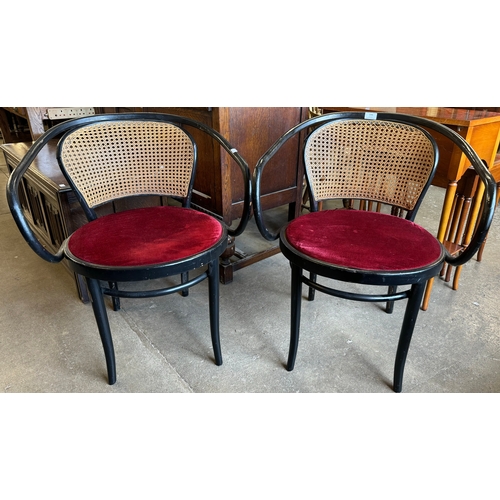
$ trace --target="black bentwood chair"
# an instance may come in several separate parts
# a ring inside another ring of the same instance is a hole
[[[49,262],[67,261],[69,268],[86,279],[105,355],[109,385],[116,382],[116,371],[114,349],[103,294],[113,297],[114,309],[119,307],[118,297],[155,297],[181,291],[185,296],[189,288],[208,278],[210,328],[216,366],[222,364],[219,330],[219,290],[218,259],[227,246],[228,235],[240,235],[249,220],[251,200],[251,179],[247,164],[238,153],[219,133],[207,126],[184,117],[152,113],[99,115],[67,121],[50,129],[35,142],[9,179],[7,187],[8,202],[15,221],[27,242],[38,255]],[[89,222],[78,229],[66,239],[56,254],[50,253],[39,243],[24,216],[18,195],[21,178],[45,144],[62,133],[57,152],[59,165],[82,207]],[[202,131],[218,143],[238,165],[244,178],[245,192],[242,217],[236,229],[229,229],[215,217],[190,208],[197,160],[197,145],[184,126]],[[163,206],[149,206],[98,216],[95,209],[116,199],[144,195],[159,195]],[[159,289],[139,291],[120,290],[117,283],[157,279],[180,275],[180,283]],[[188,272],[201,268],[202,272],[190,279]],[[163,203],[168,197],[176,200],[168,205]]]
[[[397,114],[379,113],[335,113],[311,118],[288,131],[261,157],[255,168],[253,200],[256,222],[262,235],[269,240],[280,238],[280,249],[291,265],[291,335],[287,370],[293,370],[298,346],[301,309],[302,282],[313,290],[351,300],[392,303],[396,300],[408,299],[396,354],[393,390],[401,392],[404,366],[427,280],[438,275],[444,262],[457,266],[466,263],[480,247],[492,220],[496,195],[495,181],[472,148],[457,134],[443,125],[421,118]],[[425,128],[446,136],[460,147],[485,185],[484,208],[471,243],[461,255],[451,256],[434,236],[413,222],[417,211],[435,173],[438,157],[436,142]],[[304,135],[304,163],[312,211],[290,221],[277,233],[266,227],[260,202],[261,178],[266,164],[288,140],[297,134]],[[385,287],[387,292],[366,294],[331,288],[317,282],[317,275],[337,281]],[[391,206],[390,212],[351,209],[353,199]],[[318,203],[333,199],[344,200],[339,209],[318,211]],[[305,270],[311,274],[309,278],[302,275]],[[308,299],[315,299],[312,292]]]

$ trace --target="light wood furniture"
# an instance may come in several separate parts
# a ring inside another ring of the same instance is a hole
[[[462,136],[472,147],[481,159],[485,161],[489,167],[493,167],[500,142],[500,112],[494,112],[481,109],[445,108],[433,107],[339,107],[321,107],[323,112],[346,111],[389,112],[400,113],[423,117],[446,125]],[[457,147],[451,144],[449,140],[435,135],[440,152],[440,160],[433,184],[445,188],[446,192],[441,214],[437,238],[442,242],[444,242],[455,198],[458,182],[470,166],[466,158]],[[484,186],[480,184],[477,189],[469,221],[470,227],[473,227],[479,211],[484,190]],[[427,310],[433,281],[430,280],[422,304],[422,309]]]
[[[462,252],[468,245],[472,236],[473,224],[470,219],[472,206],[479,182],[479,178],[473,169],[469,168],[457,183],[457,188],[444,239],[444,246],[451,255],[456,255]],[[453,267],[445,263],[440,274],[446,282],[450,282]],[[457,291],[462,265],[455,268],[452,288]]]

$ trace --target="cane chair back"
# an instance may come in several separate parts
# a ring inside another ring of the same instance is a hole
[[[70,132],[61,143],[58,153],[59,164],[70,178],[76,192],[81,196],[81,200],[91,209],[107,202],[129,196],[146,195],[172,196],[189,200],[192,189],[196,156],[196,146],[189,134],[177,126],[167,122],[143,121],[116,121],[95,123]]]
[[[411,125],[389,121],[345,120],[326,124],[313,131],[308,138],[304,150],[304,160],[307,178],[311,193],[315,203],[337,198],[382,203],[405,210],[412,215],[426,187],[435,164],[435,149],[426,132]]]

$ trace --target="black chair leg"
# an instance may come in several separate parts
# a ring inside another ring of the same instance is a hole
[[[394,301],[388,301],[386,304],[386,313],[391,314],[392,314],[394,307]],[[388,294],[395,294],[397,291],[397,286],[389,286],[388,290]]]
[[[297,352],[298,348],[301,312],[302,288],[302,268],[301,268],[293,264],[291,266],[292,273],[291,280],[291,313],[290,336],[290,344],[288,360],[286,368],[288,371],[292,371],[294,367]]]
[[[209,303],[210,325],[212,342],[215,360],[215,364],[218,366],[222,365],[222,357],[220,341],[219,324],[219,283],[218,260],[209,263],[208,268],[209,294]]]
[[[308,295],[308,299],[309,301],[313,301],[315,298],[315,289],[311,287],[309,287]],[[314,282],[315,283],[317,279],[317,275],[313,273],[310,273],[310,281]]]
[[[87,284],[91,297],[92,305],[102,343],[105,355],[108,377],[108,384],[113,385],[116,381],[116,369],[114,349],[103,294],[98,280],[86,278]]]
[[[393,389],[396,392],[401,392],[404,368],[407,355],[418,314],[425,289],[426,282],[413,284],[412,286],[405,313],[397,350],[395,362]]]
[[[189,273],[187,272],[181,274],[181,283],[186,283],[189,279]],[[181,296],[186,297],[189,295],[189,289],[185,289],[181,291]]]
[[[112,297],[112,303],[114,312],[115,311],[119,311],[121,306],[120,303],[120,298],[118,297]],[[118,284],[115,282],[109,282],[109,286],[111,290],[118,290]]]

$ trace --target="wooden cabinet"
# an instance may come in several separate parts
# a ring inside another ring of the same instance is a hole
[[[57,164],[55,156],[56,145],[55,142],[44,147],[23,178],[19,190],[19,196],[23,211],[32,229],[39,240],[47,249],[54,253],[58,250],[64,239],[85,221],[85,217],[73,193],[69,187]],[[16,167],[27,152],[31,144],[20,142],[0,145],[5,157],[7,166],[10,172]],[[75,275],[75,282],[79,296],[85,302],[89,300],[87,289],[84,280],[80,277]]]

